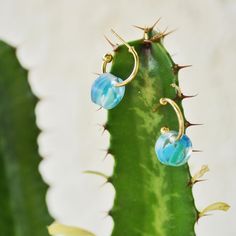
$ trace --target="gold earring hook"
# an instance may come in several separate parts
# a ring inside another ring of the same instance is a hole
[[[160,100],[160,104],[163,105],[167,105],[168,102],[171,105],[175,111],[178,118],[179,127],[179,131],[177,136],[176,139],[177,140],[179,140],[183,135],[185,131],[184,123],[184,119],[181,111],[177,104],[172,100],[168,98],[161,98]],[[166,132],[165,131],[169,129],[164,127],[163,126],[162,131]]]
[[[122,82],[116,84],[115,86],[118,87],[124,86],[129,83],[134,79],[137,74],[139,67],[139,58],[137,53],[134,47],[132,46],[131,46],[112,29],[111,28],[111,32],[127,47],[129,52],[133,55],[134,59],[134,65],[133,70],[129,77],[125,80]],[[111,62],[113,58],[114,57],[110,54],[106,54],[103,58],[102,68],[102,72],[105,73],[106,73],[106,68],[107,64]]]

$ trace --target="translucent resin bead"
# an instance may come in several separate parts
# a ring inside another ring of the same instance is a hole
[[[96,104],[101,106],[106,109],[111,109],[115,107],[115,106],[119,104],[123,97],[125,92],[125,86],[120,87],[116,87],[115,84],[119,82],[119,83],[123,81],[123,80],[109,73],[104,73],[99,76],[94,82],[92,86],[91,93],[91,100]]]
[[[175,140],[178,134],[176,131],[170,131],[161,135],[158,139],[155,146],[155,151],[160,162],[165,165],[172,166],[180,166],[185,164],[188,160],[189,159],[192,152],[192,143],[190,139],[184,134],[179,140]]]

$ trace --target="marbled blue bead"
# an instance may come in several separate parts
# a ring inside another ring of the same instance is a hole
[[[179,140],[175,140],[178,134],[176,131],[170,131],[161,135],[156,142],[155,149],[155,151],[160,162],[165,165],[172,166],[180,166],[185,164],[188,160],[189,159],[192,152],[192,144],[190,139],[184,134]]]
[[[94,103],[99,105],[106,109],[110,109],[114,108],[117,104],[119,104],[123,97],[125,92],[125,86],[120,87],[116,87],[115,84],[119,82],[119,84],[123,80],[109,73],[103,73],[95,80],[92,86],[91,93],[91,99]]]

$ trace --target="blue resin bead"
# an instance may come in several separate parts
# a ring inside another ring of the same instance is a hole
[[[155,151],[160,162],[165,165],[172,166],[180,166],[185,164],[188,160],[189,159],[192,152],[192,144],[190,139],[184,134],[179,140],[175,140],[178,134],[176,131],[170,131],[161,135],[158,139],[155,146]]]
[[[125,92],[125,86],[119,87],[115,87],[115,84],[119,82],[119,83],[123,81],[123,80],[109,73],[103,73],[95,80],[92,86],[91,93],[91,99],[94,103],[99,105],[106,109],[111,109],[115,107],[115,106],[119,104],[123,97]]]

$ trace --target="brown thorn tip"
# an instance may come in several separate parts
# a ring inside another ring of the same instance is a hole
[[[104,134],[106,130],[105,126],[104,128],[103,126],[102,134]]]
[[[104,157],[103,160],[104,161],[105,161],[110,153],[108,152],[107,152]]]
[[[135,25],[131,25],[134,27],[140,29],[144,31],[146,30],[146,28]]]
[[[101,74],[102,73],[93,72],[94,75],[96,75],[100,76]]]
[[[200,215],[200,211],[197,216],[196,224],[197,223],[198,224],[200,218],[208,216],[211,216],[213,214],[205,214],[201,216]]]
[[[107,37],[108,36],[104,35],[105,38],[108,43],[110,44],[114,51],[117,50],[117,49],[119,45],[117,44],[112,43]]]
[[[187,186],[192,187],[194,186],[192,185],[195,185],[197,183],[207,181],[207,179],[199,179],[201,180],[196,180],[193,182],[190,180],[187,185]]]
[[[167,30],[169,28],[165,28],[167,29],[163,31],[165,32],[161,33],[164,35],[161,37],[164,37],[173,33],[177,31],[177,29],[172,30],[168,32],[166,32]]]
[[[98,111],[102,109],[102,105],[101,107],[100,107],[95,111]]]
[[[198,94],[192,95],[186,95],[182,94],[181,97],[183,99],[189,98],[193,98],[197,96],[198,96]]]
[[[177,30],[172,30],[168,32],[167,33],[167,28],[162,32],[158,33],[155,35],[150,39],[152,42],[157,42],[164,38],[166,36],[176,31]]]
[[[97,124],[101,129],[102,127],[102,134],[104,134],[104,133],[107,129],[107,124]]]
[[[110,148],[106,150],[103,150],[107,152],[106,153],[103,159],[103,161],[105,161],[109,154],[110,155],[111,154],[112,156],[112,152]]]
[[[191,65],[182,65],[176,64],[174,65],[173,66],[174,73],[178,73],[179,71],[179,70],[193,66]]]
[[[199,179],[201,180],[196,180],[194,183],[204,182],[208,180],[206,179]]]
[[[179,69],[187,68],[188,67],[192,67],[192,65],[178,65]]]
[[[157,21],[152,25],[153,26],[149,28],[151,29],[152,31],[159,22],[160,22],[161,18],[160,16]]]
[[[168,28],[167,26],[166,29],[162,32],[160,34],[162,38],[163,38],[168,35],[170,35],[170,34],[175,32],[176,30],[177,32],[177,29],[171,30],[167,32]]]
[[[198,126],[203,125],[205,124],[199,123],[194,123],[186,122],[185,127],[187,128],[193,126]]]
[[[197,180],[192,183],[190,181],[192,187],[194,185],[197,183],[204,182],[208,180],[206,179],[200,179],[202,180]]]
[[[159,18],[158,19],[151,27],[142,27],[135,25],[132,26],[136,28],[137,28],[144,31],[145,32],[149,32],[153,30],[154,28],[158,23],[161,19],[161,17]]]
[[[204,152],[201,150],[192,150],[192,152]]]
[[[106,179],[104,183],[100,185],[100,188],[104,187],[108,182],[108,179],[107,181]]]

